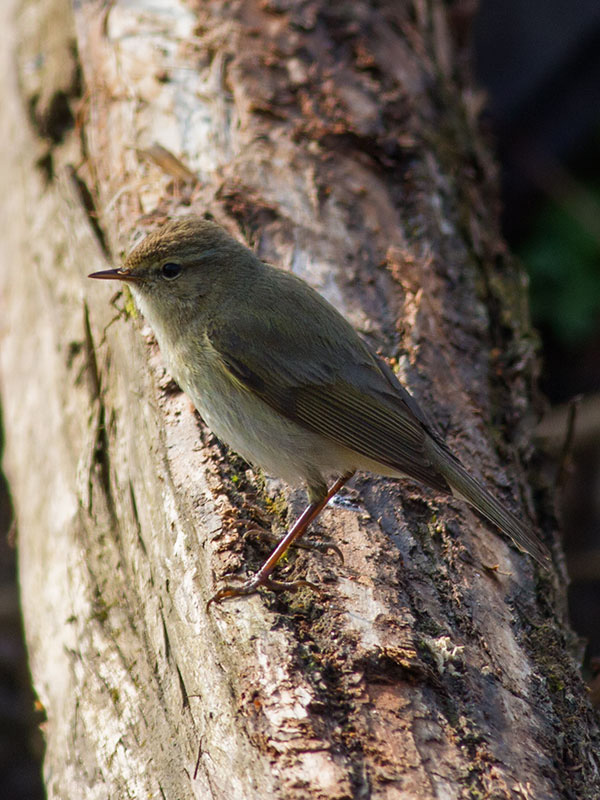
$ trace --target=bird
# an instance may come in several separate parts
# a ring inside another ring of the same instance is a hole
[[[356,471],[366,471],[393,478],[408,476],[439,492],[464,500],[543,567],[550,565],[550,553],[533,531],[466,470],[390,367],[376,355],[345,318],[328,301],[298,276],[264,261],[216,223],[192,213],[166,222],[135,247],[120,267],[92,273],[89,278],[121,281],[129,286],[137,306],[153,330],[169,372],[190,399],[211,431],[244,459],[290,485],[305,484],[309,503],[259,570],[240,585],[223,587],[208,602],[252,594],[262,587],[275,590],[314,586],[306,581],[282,582],[271,577],[278,561]]]

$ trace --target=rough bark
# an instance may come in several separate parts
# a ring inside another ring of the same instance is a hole
[[[459,21],[443,2],[384,3],[256,2],[75,3],[76,50],[62,0],[21,0],[16,21],[19,90],[7,49],[2,47],[9,112],[3,117],[4,239],[1,381],[6,430],[6,465],[17,510],[23,610],[35,688],[47,711],[45,774],[50,797],[280,798],[592,798],[600,793],[597,731],[579,672],[577,644],[566,624],[561,556],[555,574],[542,574],[462,505],[411,484],[360,475],[350,496],[356,507],[328,507],[318,528],[344,551],[345,565],[315,554],[290,557],[287,573],[323,581],[324,594],[262,595],[205,609],[223,573],[257,566],[263,554],[240,538],[243,526],[268,519],[281,528],[295,499],[219,447],[166,376],[153,338],[123,298],[110,305],[110,290],[84,278],[128,247],[132,233],[185,208],[209,213],[265,256],[306,278],[383,351],[468,465],[552,541],[551,498],[533,484],[532,459],[536,360],[526,301],[526,282],[498,236],[494,165],[476,127],[480,101],[465,71]],[[183,160],[179,168],[165,159],[156,142]],[[78,126],[65,130],[72,108],[78,108]],[[80,69],[85,89],[77,107]]]

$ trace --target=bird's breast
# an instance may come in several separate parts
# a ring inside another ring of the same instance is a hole
[[[173,350],[169,366],[173,376],[192,401],[207,425],[215,435],[251,464],[259,466],[268,474],[293,485],[303,482],[314,483],[316,477],[346,471],[353,467],[348,462],[356,456],[345,448],[287,418],[270,406],[232,375],[210,343],[204,342],[201,348],[194,348],[194,354]]]

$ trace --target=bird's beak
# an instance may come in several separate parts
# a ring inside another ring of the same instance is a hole
[[[117,269],[113,269],[96,272],[88,275],[89,278],[108,280],[114,279],[129,282],[134,282],[138,280],[137,276],[128,271],[119,268]]]

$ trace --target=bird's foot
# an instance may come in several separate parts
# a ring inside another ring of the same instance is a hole
[[[275,592],[288,591],[294,592],[302,588],[309,588],[318,593],[321,593],[321,589],[315,584],[309,581],[302,579],[290,582],[274,580],[268,576],[262,576],[259,572],[247,579],[244,579],[240,576],[230,576],[230,580],[238,580],[243,582],[238,586],[226,585],[212,596],[207,603],[206,607],[207,611],[213,603],[217,604],[226,599],[238,597],[245,597],[258,592],[261,587]]]
[[[328,555],[334,552],[339,558],[341,564],[344,564],[344,557],[342,551],[334,544],[326,541],[320,542],[304,542],[296,541],[289,547],[310,551],[314,551]],[[277,546],[283,537],[279,537],[275,534],[262,528],[255,527],[246,531],[242,537],[244,541],[251,539],[255,539],[270,544],[268,545]]]

